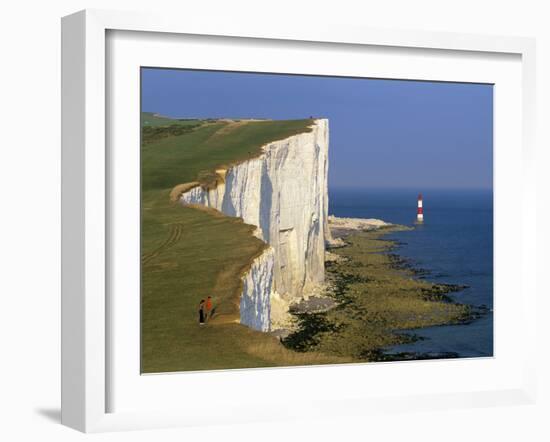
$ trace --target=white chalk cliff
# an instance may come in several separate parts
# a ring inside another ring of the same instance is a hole
[[[254,260],[250,269],[243,278],[243,292],[240,301],[240,322],[245,325],[254,329],[262,331],[269,331],[271,327],[271,297],[273,294],[273,278],[274,256],[274,249],[270,247],[264,251],[264,253]]]
[[[218,210],[229,216],[241,217],[245,223],[257,226],[256,236],[271,246],[256,259],[243,279],[243,292],[240,305],[242,323],[258,330],[269,331],[271,326],[271,300],[272,296],[289,301],[317,287],[324,282],[325,241],[330,235],[328,227],[328,119],[316,119],[310,131],[264,145],[262,155],[234,166],[218,173],[224,180],[214,189],[208,190],[198,186],[180,195],[181,204],[201,204]]]

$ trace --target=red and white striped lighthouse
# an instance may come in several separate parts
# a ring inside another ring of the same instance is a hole
[[[419,194],[418,196],[417,211],[417,222],[423,222],[423,205],[422,194]]]

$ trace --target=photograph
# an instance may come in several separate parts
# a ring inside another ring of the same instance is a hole
[[[140,67],[140,218],[141,281],[140,310],[141,374],[195,371],[493,357],[493,84],[165,68]]]

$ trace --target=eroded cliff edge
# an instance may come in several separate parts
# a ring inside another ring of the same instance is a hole
[[[263,145],[261,156],[217,172],[220,178],[215,188],[205,189],[197,185],[182,193],[179,198],[182,204],[200,204],[220,211],[227,215],[242,218],[245,223],[257,226],[256,235],[270,246],[253,262],[249,271],[243,278],[243,290],[240,309],[241,323],[258,330],[269,331],[274,316],[280,315],[289,302],[315,289],[325,281],[325,240],[331,239],[328,224],[328,142],[329,136],[328,119],[316,119],[309,131]]]

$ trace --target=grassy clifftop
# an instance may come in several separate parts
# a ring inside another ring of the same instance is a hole
[[[217,178],[216,170],[259,155],[264,144],[310,130],[311,120],[275,121],[199,120],[172,120],[152,114],[142,114],[141,170],[142,174],[141,238],[142,286],[141,296],[142,326],[142,371],[146,373],[157,372],[334,362],[319,356],[299,354],[285,349],[272,337],[238,324],[242,274],[247,270],[250,262],[264,250],[266,244],[251,235],[254,227],[244,224],[240,219],[228,217],[212,210],[184,207],[170,201],[170,190],[182,183],[196,181],[205,186],[215,185]],[[209,295],[213,296],[217,317],[211,324],[201,328],[198,324],[198,302]]]
[[[175,119],[175,122],[163,127],[158,126],[142,128],[144,142],[142,146],[142,190],[154,190],[170,188],[178,184],[193,181],[197,181],[206,186],[214,184],[217,177],[214,170],[236,164],[261,154],[261,146],[269,142],[283,139],[299,133],[308,132],[313,120],[263,121],[231,120],[186,120],[183,126]],[[156,137],[152,131],[158,131]]]

